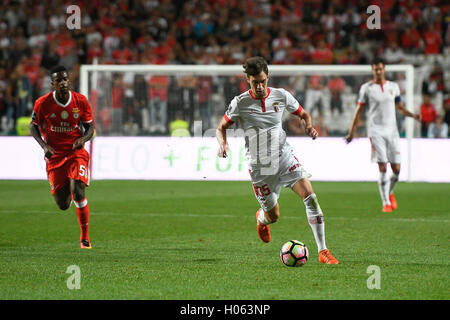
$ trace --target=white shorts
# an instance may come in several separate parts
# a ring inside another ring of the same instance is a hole
[[[295,183],[304,178],[311,178],[310,174],[306,172],[303,166],[299,162],[291,150],[290,152],[283,152],[280,158],[278,170],[272,175],[263,175],[260,168],[253,168],[249,170],[256,197],[262,209],[266,212],[273,208],[277,204],[280,193],[283,187],[287,187],[292,188],[295,184]]]
[[[372,161],[379,163],[400,163],[401,161],[400,144],[400,140],[399,136],[384,136],[380,135],[378,136],[374,136],[369,138],[371,143],[372,151]]]

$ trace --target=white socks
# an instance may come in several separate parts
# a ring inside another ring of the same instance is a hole
[[[317,199],[315,192],[304,199],[303,201],[305,205],[306,209],[307,218],[313,232],[314,236],[319,252],[325,249],[327,249],[325,241],[325,228],[324,223],[323,214]]]
[[[387,205],[391,205],[389,198],[389,195],[393,193],[394,188],[399,179],[399,175],[394,173],[393,172],[389,180],[389,182],[386,178],[386,172],[380,172],[380,175],[378,183],[380,195],[383,205],[383,206]]]
[[[395,186],[399,179],[399,178],[398,174],[392,173],[391,177],[390,178],[389,190],[389,194],[393,194],[393,191]]]
[[[307,218],[312,230],[319,252],[323,250],[327,249],[325,241],[325,228],[323,214],[320,206],[317,199],[317,196],[313,193],[307,197],[303,200],[306,210]],[[273,223],[266,218],[264,210],[260,209],[258,213],[258,220],[261,224],[266,225]]]
[[[273,223],[271,222],[265,217],[265,213],[264,210],[260,209],[259,212],[258,216],[258,220],[261,224],[265,225]]]
[[[378,181],[378,185],[381,199],[383,204],[383,206],[388,205],[390,205],[389,194],[389,186],[388,182],[386,178],[386,172],[380,172],[380,176]]]

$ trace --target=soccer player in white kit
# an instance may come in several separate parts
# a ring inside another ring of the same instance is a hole
[[[241,121],[245,134],[246,157],[248,162],[250,175],[256,197],[261,207],[256,213],[257,227],[257,233],[263,242],[270,242],[271,238],[269,225],[277,221],[280,215],[278,200],[282,187],[289,187],[302,198],[306,209],[307,218],[313,232],[318,249],[320,263],[331,264],[338,264],[338,260],[332,255],[326,246],[323,214],[317,198],[308,179],[310,177],[293,153],[292,148],[286,141],[286,135],[282,127],[282,114],[285,109],[304,120],[307,134],[314,139],[319,135],[312,126],[311,117],[291,94],[284,89],[268,87],[268,67],[266,61],[261,57],[248,58],[243,66],[251,89],[234,98],[228,108],[216,131],[219,146],[218,157],[226,157],[229,149],[226,131],[237,119]]]
[[[382,202],[382,212],[391,212],[396,209],[398,205],[394,195],[394,188],[399,178],[401,157],[400,150],[400,141],[396,118],[395,107],[405,116],[412,117],[420,122],[420,115],[409,112],[404,106],[401,100],[399,86],[394,82],[385,80],[385,64],[383,60],[377,59],[372,64],[372,68],[373,80],[365,83],[360,88],[357,106],[349,133],[345,138],[348,144],[352,141],[356,128],[359,117],[364,107],[368,106],[367,120],[368,136],[370,140],[375,159],[378,164],[380,176],[378,182],[379,190]],[[387,162],[391,163],[392,174],[389,180],[386,178]]]

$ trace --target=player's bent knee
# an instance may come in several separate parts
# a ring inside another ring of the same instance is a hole
[[[311,190],[307,190],[304,194],[304,196],[302,200],[304,201],[313,194],[314,194],[314,192],[311,188]]]
[[[72,191],[74,200],[77,201],[82,201],[85,197],[85,186],[84,182],[80,181],[74,181]]]
[[[54,195],[54,199],[58,207],[62,210],[66,210],[70,208],[71,202],[71,195],[68,186],[64,186],[66,187],[61,188],[56,191]]]
[[[78,202],[84,200],[85,196],[84,190],[82,191],[74,191],[73,195],[73,199]]]
[[[57,202],[57,204],[59,208],[60,209],[64,211],[69,209],[70,207],[71,202],[70,200],[68,201],[61,201]]]
[[[400,173],[400,167],[394,166],[392,166],[392,172],[397,175],[401,174]]]

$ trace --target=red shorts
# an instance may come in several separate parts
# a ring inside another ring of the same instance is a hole
[[[83,182],[88,186],[90,178],[89,167],[89,160],[82,157],[74,157],[69,159],[61,166],[47,171],[48,178],[52,195],[54,195],[57,190],[65,186],[69,183],[71,179],[75,180],[79,180]]]

